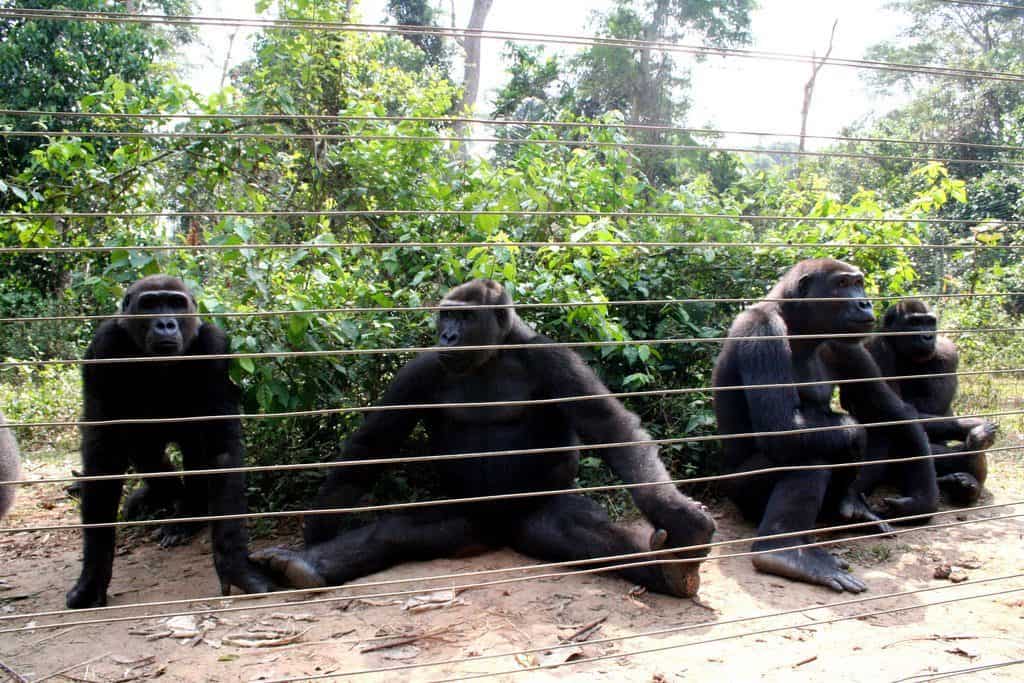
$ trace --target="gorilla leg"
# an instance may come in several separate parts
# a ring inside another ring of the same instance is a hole
[[[756,540],[751,547],[756,551],[779,549],[780,551],[753,556],[753,564],[759,571],[809,583],[823,585],[838,591],[862,592],[867,588],[860,580],[844,571],[845,567],[827,551],[820,547],[793,549],[786,549],[813,541],[809,534],[778,539]],[[832,472],[823,470],[788,473],[779,476],[767,501],[763,516],[757,531],[758,536],[772,535],[781,533],[813,530],[828,493]]]
[[[70,609],[105,606],[107,601],[107,589],[111,580],[116,538],[115,527],[83,529],[83,562],[82,571],[76,585],[67,593],[66,604]],[[80,482],[82,523],[89,524],[115,522],[123,488],[122,480]],[[103,451],[101,446],[94,440],[87,437],[83,440],[83,452],[84,476],[124,474],[128,467],[127,459],[117,452]]]
[[[662,549],[666,540],[666,533],[662,530],[634,532],[612,522],[605,511],[597,502],[579,494],[568,494],[548,498],[516,524],[508,544],[519,552],[544,561],[570,561]],[[582,565],[588,567],[611,565],[615,573],[632,582],[642,585],[655,592],[683,597],[695,595],[699,587],[698,563],[671,563],[614,569],[615,561]],[[657,558],[639,558],[635,560],[622,560],[621,563],[638,562]],[[660,559],[672,559],[669,555]]]
[[[364,526],[342,532],[326,541],[298,552],[280,548],[270,548],[252,553],[251,558],[284,579],[287,585],[302,588],[342,584],[407,561],[421,561],[464,554],[484,548],[500,546],[504,542],[493,529],[467,514],[467,509],[456,509],[447,506],[412,512],[386,514]]]
[[[245,518],[211,521],[211,538],[215,565],[223,595],[229,595],[233,584],[246,593],[259,593],[273,590],[273,585],[248,557],[248,538]],[[206,514],[213,516],[242,515],[248,513],[244,472],[227,474],[186,476],[183,511],[186,516],[200,516]],[[185,469],[238,468],[243,466],[244,460],[238,425],[221,423],[222,431],[216,426],[204,426],[201,437],[182,439],[181,444]],[[192,525],[184,531],[193,533],[203,525],[199,523],[185,523]]]
[[[982,492],[984,483],[987,477],[987,459],[985,453],[972,453],[965,455],[952,455],[935,459],[934,464],[940,489],[950,503],[956,506],[970,505],[977,501]],[[968,444],[952,447],[932,442],[931,446],[933,454],[947,454],[981,450],[977,448],[970,448]]]

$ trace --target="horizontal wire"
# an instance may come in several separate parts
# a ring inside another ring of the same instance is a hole
[[[763,473],[864,466],[864,461],[821,465],[794,465],[684,479],[608,484],[598,486],[540,490],[525,492],[353,507],[244,513],[111,522],[68,524],[53,526],[0,526],[0,533],[70,529],[106,528],[126,526],[155,526],[175,522],[202,522],[235,519],[292,517],[309,514],[318,515],[389,511],[416,508],[575,494],[591,490],[611,490],[714,481],[752,476]],[[405,462],[443,461],[537,455],[581,451],[597,451],[632,445],[660,445],[771,436],[775,437],[802,433],[850,429],[850,424],[821,427],[733,434],[716,434],[552,447],[504,451],[493,451],[386,459],[340,461],[328,463],[259,466],[186,471],[191,475],[261,471],[257,468],[277,470],[324,469],[362,465],[389,465]],[[1011,445],[969,452],[903,457],[884,462],[905,462],[962,455],[1019,450],[1023,446]],[[951,418],[942,417],[870,423],[861,426],[871,428],[944,421]],[[70,477],[65,481],[157,478],[159,477],[119,474]],[[1024,414],[1024,409],[966,416],[960,419],[999,417]],[[0,485],[33,484],[41,481],[0,481]],[[182,472],[173,470],[160,476],[181,476]]]
[[[528,451],[487,451],[476,453],[361,459],[316,463],[296,463],[277,465],[254,465],[193,470],[173,470],[161,472],[134,472],[119,474],[78,475],[37,479],[11,479],[0,482],[0,486],[31,485],[97,481],[119,481],[191,476],[209,476],[219,474],[237,474],[249,472],[288,472],[301,470],[433,462],[438,461],[540,455],[563,452],[567,449],[582,451],[610,449],[624,445],[665,445],[664,441],[678,442],[673,438],[642,441],[620,441],[612,443],[598,443],[569,446],[556,446],[551,449],[532,449]],[[492,500],[561,494],[594,492],[605,490],[674,484],[680,485],[710,482],[769,473],[862,466],[865,461],[852,461],[845,463],[833,463],[826,465],[787,465],[732,473],[656,481],[609,484],[561,489],[549,489],[542,492],[522,492],[514,494],[499,494],[482,499]],[[900,463],[923,460],[1024,450],[1023,444],[990,447],[983,449],[925,456],[910,456],[885,460],[872,460],[870,464]],[[438,504],[442,501],[419,501],[416,505]],[[452,503],[467,502],[471,499],[450,499]],[[730,434],[724,436],[745,437],[749,434]],[[724,435],[711,435],[709,439],[721,439]],[[369,511],[368,507],[351,510]],[[1019,415],[1024,411],[1013,411]],[[809,429],[818,430],[822,428],[814,427]]]
[[[477,345],[386,347],[359,349],[334,349],[295,351],[276,351],[154,356],[136,356],[105,358],[10,360],[0,361],[0,370],[18,367],[34,367],[68,365],[110,365],[241,359],[340,357],[352,356],[442,352],[449,353],[522,349],[586,348],[716,343],[744,341],[765,341],[856,340],[871,336],[880,337],[912,336],[920,335],[920,331],[876,331],[865,333],[843,333],[665,338],[659,339],[606,340],[563,342],[537,342]],[[952,335],[971,334],[998,334],[1024,331],[1024,327],[993,327],[989,328],[956,328],[935,330],[936,334]]]
[[[627,219],[720,219],[740,221],[812,222],[817,223],[909,223],[933,225],[972,225],[1024,226],[1024,220],[983,219],[969,218],[812,216],[661,211],[635,211],[492,209],[297,209],[293,210],[200,210],[178,211],[104,211],[92,212],[72,211],[0,212],[0,219],[46,218],[51,219],[162,218],[217,218],[238,217],[261,218],[294,217],[368,217],[451,216],[580,217]],[[979,244],[908,244],[900,243],[870,244],[825,242],[813,243],[750,242],[609,242],[520,242],[516,243],[474,242],[385,242],[369,243],[347,242],[343,243],[318,243],[226,245],[147,245],[76,247],[50,247],[46,249],[84,249],[94,251],[194,248],[226,249],[231,248],[260,248],[295,249],[343,247],[389,248],[403,246],[438,246],[447,245],[481,247],[522,246],[605,246],[643,245],[693,247],[727,246],[792,248],[796,247],[911,248],[969,249],[994,246]],[[5,246],[0,252],[20,250]]]
[[[663,645],[625,652],[578,658],[526,668],[520,667],[495,672],[479,673],[437,679],[432,683],[448,683],[502,675],[508,675],[585,664],[594,662],[653,653],[783,631],[831,624],[856,619],[863,619],[976,599],[990,598],[1024,591],[1023,586],[1015,588],[863,613],[801,622],[784,626],[773,627],[693,641]],[[468,663],[490,657],[490,654],[434,663],[425,662],[330,674],[322,674],[273,680],[265,683],[280,683],[284,681],[299,681],[316,680],[337,676],[352,676],[453,664]],[[728,620],[696,625],[674,627],[661,630],[667,632],[676,632],[735,622]],[[579,646],[579,643],[568,643],[560,646],[530,649],[526,652],[537,652],[569,646]],[[768,616],[799,613],[808,609],[804,608],[776,613]],[[615,637],[622,640],[646,635]],[[586,643],[593,644],[609,639],[591,640]],[[743,621],[751,621],[754,617],[748,617]],[[919,593],[930,589],[919,589]],[[862,602],[871,598],[863,598]]]
[[[772,61],[806,63],[861,69],[892,71],[944,77],[1014,82],[1024,82],[1024,75],[1007,71],[985,70],[951,66],[918,64],[836,57],[822,58],[812,55],[742,48],[702,46],[668,42],[581,35],[413,25],[368,24],[313,20],[212,17],[202,16],[33,9],[0,9],[0,17],[29,20],[70,20],[153,25],[160,24],[198,26],[227,26],[260,29],[372,33],[407,35],[433,35],[455,38],[473,37],[483,39],[585,46],[603,46],[707,56],[732,57]]]
[[[932,1],[951,4],[989,8],[1024,11],[1024,6],[1020,5],[1015,5],[983,1],[985,0],[934,0]]]
[[[383,141],[425,143],[480,143],[522,145],[566,145],[575,147],[656,150],[681,152],[686,151],[745,153],[758,155],[858,159],[865,160],[918,163],[932,163],[1024,167],[1024,161],[1000,159],[931,157],[879,154],[863,152],[825,151],[782,149],[767,149],[755,147],[715,146],[675,143],[622,142],[613,141],[573,140],[558,138],[508,138],[489,136],[411,135],[310,133],[212,132],[110,131],[72,131],[8,130],[0,129],[0,138],[42,138],[65,137],[88,138],[161,139],[224,139],[346,141],[352,142]]]
[[[981,243],[957,244],[867,243],[837,242],[823,243],[682,241],[537,241],[494,242],[472,241],[371,242],[269,243],[213,244],[171,244],[149,245],[25,247],[0,247],[0,253],[37,254],[101,253],[121,251],[137,251],[146,252],[169,251],[199,252],[210,251],[267,250],[389,249],[430,248],[447,249],[560,248],[573,249],[599,247],[629,249],[646,248],[690,249],[701,248],[741,249],[755,248],[800,250],[827,247],[834,249],[934,249],[952,251],[991,250],[1005,249],[1014,250],[1024,249],[1024,244],[993,244]],[[917,219],[883,220],[888,223],[915,223]]]
[[[470,123],[496,127],[515,126],[542,128],[636,130],[650,132],[681,133],[714,136],[734,136],[804,138],[840,142],[965,147],[998,151],[1024,151],[1024,146],[1009,145],[950,140],[915,140],[902,138],[801,134],[780,132],[686,127],[664,124],[592,121],[554,121],[519,119],[502,119],[460,116],[445,116],[294,114],[279,113],[273,114],[231,113],[205,114],[201,113],[168,113],[86,112],[0,109],[0,116],[72,118],[96,118],[126,120],[151,120],[162,121],[172,119],[195,120],[231,120],[266,122],[301,121],[382,123],[405,122]]]
[[[980,665],[958,669],[943,671],[937,671],[913,675],[898,679],[894,679],[891,683],[927,683],[948,678],[1016,665],[1024,664],[1024,658],[1007,661]]]
[[[101,420],[64,420],[17,422],[6,422],[4,427],[15,428],[96,427],[151,424],[170,424],[243,420],[256,420],[322,416],[342,414],[359,414],[407,410],[424,410],[505,407],[532,407],[594,400],[683,395],[694,393],[711,393],[782,388],[799,388],[830,385],[839,386],[851,384],[991,375],[1024,374],[1024,367],[895,375],[882,375],[871,377],[725,386],[707,386],[597,393],[538,399],[437,403],[397,404],[383,404],[262,413],[236,413],[180,417],[124,418]],[[220,473],[221,469],[220,470],[182,471],[177,474],[198,473]],[[222,468],[224,472],[245,471],[238,468]],[[173,476],[166,473],[151,473],[152,476]],[[89,480],[81,478],[74,481]]]
[[[415,582],[420,583],[519,572],[571,568],[602,562],[614,562],[610,565],[508,578],[450,586],[449,590],[458,591],[570,576],[586,575],[657,564],[695,563],[756,556],[775,552],[779,549],[754,550],[714,555],[701,558],[677,558],[671,556],[683,551],[741,544],[754,540],[769,540],[876,526],[877,522],[858,522],[830,527],[710,542],[703,544],[573,560],[458,572],[438,575],[379,580],[313,588],[289,589],[275,592],[274,597],[321,594],[326,592],[380,587]],[[0,629],[0,634],[60,627],[120,622],[202,614],[258,610],[294,606],[295,601],[256,605],[235,605],[219,608],[116,617],[69,622],[33,623],[35,619],[44,616],[102,613],[132,608],[184,605],[219,598],[204,597],[112,605],[72,610],[55,610],[33,613],[0,616],[0,623],[24,619],[32,620],[23,627]],[[944,529],[982,523],[1005,521],[1022,517],[1024,512],[967,520],[961,520],[843,538],[835,538],[787,546],[787,550],[830,546],[859,540],[893,537],[911,533]],[[372,599],[407,596],[436,591],[437,586],[406,590],[366,594],[353,594],[304,600],[302,606],[334,603],[354,599]],[[949,510],[894,518],[889,521],[907,521],[959,513],[965,510]],[[1024,505],[1024,501],[973,507],[971,512]],[[231,597],[232,601],[249,602],[268,597],[267,594],[243,594]]]
[[[308,515],[347,514],[401,510],[427,507],[573,494],[585,491],[616,490],[708,482],[753,476],[759,473],[862,466],[863,460],[843,463],[786,466],[761,470],[675,480],[611,484],[593,487],[541,490],[351,507],[270,511],[95,523],[84,523],[30,527],[0,527],[0,534],[37,531],[155,526],[173,523],[223,521],[256,518],[284,518]],[[267,466],[279,470],[320,469],[374,465],[389,465],[407,462],[443,461],[546,454],[612,449],[626,446],[661,445],[782,436],[849,429],[850,425],[840,424],[828,426],[774,431],[721,434],[541,448],[388,458]],[[946,421],[950,417],[937,417],[869,423],[861,426],[869,429],[883,427]],[[1024,408],[964,416],[960,418],[982,418],[1024,414]],[[68,478],[72,482],[82,479],[119,480],[157,477],[134,477],[124,474]],[[897,457],[896,462],[933,458],[940,456],[929,455]],[[214,475],[214,470],[189,470],[190,475]],[[1024,446],[1007,446],[996,449],[980,449],[978,453],[994,450],[1014,450]],[[236,472],[246,468],[228,468],[219,470],[222,474]],[[21,479],[0,484],[12,486],[27,483]],[[171,471],[162,476],[182,476],[181,471]]]
[[[530,302],[503,304],[468,304],[459,306],[459,310],[538,309],[622,306],[713,304],[736,304],[762,302],[782,303],[799,301],[804,303],[844,301],[849,297],[805,297],[789,298],[759,297],[755,295],[747,297],[666,299],[569,301],[561,302]],[[283,309],[256,311],[239,311],[176,313],[176,318],[223,318],[286,317],[294,315],[361,314],[380,314],[433,312],[449,310],[449,306],[438,304],[413,306],[356,306],[301,309]],[[24,317],[0,317],[0,324],[14,324],[23,323],[147,319],[166,317],[164,313],[142,314],[113,313]],[[922,294],[893,296],[889,295],[866,295],[866,299],[880,301],[975,299],[1024,297],[1024,291],[1005,291],[1007,292]]]

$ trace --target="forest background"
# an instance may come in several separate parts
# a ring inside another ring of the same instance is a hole
[[[596,44],[567,53],[524,42],[505,44],[507,72],[492,102],[473,112],[472,39],[338,30],[325,24],[360,20],[358,2],[340,0],[260,0],[255,9],[270,17],[319,23],[323,30],[264,28],[256,32],[248,59],[224,73],[223,87],[203,94],[188,85],[174,57],[196,34],[188,25],[0,18],[0,247],[104,247],[96,251],[61,253],[0,252],[0,319],[113,313],[127,283],[161,271],[182,276],[196,292],[200,308],[230,333],[234,353],[429,347],[434,327],[430,312],[304,313],[337,307],[402,308],[436,303],[447,289],[472,277],[494,277],[521,303],[589,302],[594,305],[524,308],[522,318],[558,342],[613,341],[621,344],[579,349],[615,392],[708,386],[718,343],[628,343],[632,341],[722,337],[742,302],[626,305],[605,302],[680,299],[757,299],[798,258],[826,256],[850,260],[866,271],[872,295],[989,293],[993,297],[936,299],[942,329],[1007,329],[956,335],[966,369],[1018,368],[1024,360],[1024,337],[1014,332],[1024,312],[1024,265],[1018,255],[1024,214],[1024,88],[1024,1],[1007,0],[998,7],[916,0],[890,3],[907,24],[895,39],[871,46],[864,59],[1009,74],[998,78],[936,76],[916,70],[868,70],[864,82],[877,94],[899,93],[900,106],[853,120],[837,140],[754,137],[741,145],[714,132],[683,128],[694,105],[690,73],[669,51]],[[237,359],[231,368],[249,414],[371,405],[409,353]],[[588,32],[605,38],[738,48],[751,44],[752,0],[615,0],[592,16]],[[314,462],[336,455],[359,415],[337,414],[245,421],[251,463]],[[80,408],[79,368],[73,364],[0,367],[0,405],[11,421],[75,420]],[[80,321],[0,322],[0,359],[27,360],[79,359],[94,327]],[[628,398],[655,439],[715,434],[709,392]],[[305,471],[250,476],[250,505],[266,510],[302,507],[322,474]],[[197,10],[188,0],[23,2],[0,0],[0,9],[38,8],[189,15]],[[707,441],[663,446],[662,453],[676,477],[714,471],[717,445]],[[388,23],[447,27],[451,17],[429,0],[387,0]],[[18,429],[24,450],[66,452],[77,447],[74,428]],[[960,407],[990,408],[1017,384],[981,375],[966,383]],[[382,483],[381,498],[429,497],[429,475],[411,466]],[[323,247],[334,243],[482,242],[486,247]],[[596,458],[586,457],[579,478],[585,485],[610,481]],[[445,118],[467,114],[528,124],[472,126]],[[132,250],[125,247],[162,244],[215,245],[217,250]],[[287,315],[224,317],[225,312],[290,311]],[[266,243],[297,244],[295,249],[229,248]],[[703,246],[641,246],[637,243],[684,242]],[[521,247],[518,242],[559,242],[562,246]],[[17,111],[67,112],[74,115],[21,115]],[[103,213],[95,217],[38,216],[68,213]],[[571,242],[605,242],[608,246],[563,246]]]

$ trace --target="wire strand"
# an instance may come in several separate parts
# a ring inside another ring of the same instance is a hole
[[[1001,159],[930,157],[878,154],[863,152],[825,151],[782,149],[767,149],[755,147],[721,146],[709,147],[705,145],[614,141],[572,140],[557,138],[507,138],[490,136],[402,135],[311,133],[215,132],[112,131],[44,131],[0,130],[0,137],[20,138],[55,137],[147,139],[166,139],[299,140],[364,142],[377,141],[428,143],[481,143],[519,145],[570,146],[574,147],[655,150],[678,152],[690,151],[744,153],[759,155],[857,159],[887,162],[930,163],[1024,167],[1024,161]]]
[[[505,304],[470,304],[460,305],[460,310],[537,309],[633,306],[655,305],[660,306],[701,304],[706,305],[740,304],[764,302],[777,303],[799,301],[803,303],[845,301],[846,297],[812,297],[790,298],[761,297],[753,295],[748,297],[665,299],[568,301],[564,302],[529,302]],[[353,315],[370,314],[379,315],[399,313],[403,314],[441,311],[449,308],[441,304],[412,306],[354,306],[299,309],[281,309],[258,311],[230,311],[178,313],[174,316],[180,318],[215,318],[286,317],[297,315],[323,315],[340,314]],[[17,324],[24,323],[147,319],[165,317],[163,313],[145,314],[112,313],[108,314],[88,314],[24,317],[0,317],[0,324]],[[976,299],[1024,297],[1024,291],[1005,291],[1007,292],[921,294],[896,296],[888,295],[867,295],[865,299],[890,302],[914,300]]]
[[[338,209],[326,210],[296,209],[292,210],[201,210],[179,211],[100,211],[88,212],[76,211],[0,212],[0,219],[44,218],[48,219],[169,218],[218,218],[237,217],[260,218],[307,217],[370,217],[451,216],[577,217],[610,218],[620,220],[643,219],[719,219],[740,221],[758,221],[879,224],[906,223],[929,225],[973,225],[1024,226],[1023,220],[909,217],[806,216],[664,211],[640,211],[481,209]],[[823,243],[750,242],[546,242],[478,242],[383,242],[309,243],[262,245],[258,244],[230,245],[149,245],[69,247],[63,249],[84,249],[99,251],[142,249],[211,248],[333,248],[339,245],[347,247],[390,248],[405,246],[438,246],[447,245],[476,247],[537,246],[566,247],[570,246],[643,245],[690,247],[738,246],[764,248],[832,247],[839,248],[917,248],[962,249],[999,246],[979,244],[916,244],[898,243],[870,244],[833,242]],[[4,248],[15,252],[20,248]]]
[[[14,9],[0,9],[0,17],[28,20],[68,20],[156,25],[161,24],[195,26],[225,26],[272,30],[295,30],[407,35],[435,35],[443,37],[532,42],[581,46],[602,46],[653,50],[702,56],[734,57],[769,61],[807,63],[861,69],[891,71],[943,77],[1015,82],[1024,82],[1024,75],[1014,72],[836,57],[824,59],[811,55],[752,49],[690,45],[674,42],[616,38],[582,35],[482,29],[465,29],[434,26],[349,23],[333,21],[282,19],[250,19],[201,16],[18,8]]]
[[[436,353],[462,353],[480,351],[538,349],[561,349],[716,343],[746,341],[841,340],[858,340],[869,336],[882,337],[910,336],[919,335],[920,331],[877,331],[869,333],[844,333],[664,338],[660,339],[606,340],[563,342],[552,341],[477,345],[441,346],[384,347],[360,349],[334,349],[295,351],[276,351],[154,356],[135,356],[104,358],[11,360],[0,362],[0,370],[18,367],[34,367],[68,365],[82,365],[157,364],[178,362],[241,359],[340,357],[349,356]],[[934,333],[948,335],[975,334],[999,334],[1024,331],[1024,327],[938,329]]]
[[[465,402],[402,404],[383,404],[247,414],[239,413],[177,417],[124,418],[101,420],[66,420],[19,422],[6,422],[4,427],[12,428],[98,427],[149,424],[169,424],[220,421],[314,417],[343,414],[358,414],[407,410],[424,410],[505,407],[532,407],[595,400],[684,395],[695,393],[711,393],[786,388],[802,388],[818,386],[842,386],[850,384],[963,377],[1024,374],[1024,368],[1010,368],[896,375],[883,375],[872,377],[726,386],[708,386],[614,392],[535,399]],[[209,474],[216,470],[203,470]],[[228,469],[237,472],[237,467]]]
[[[697,545],[575,560],[460,572],[433,576],[380,580],[314,588],[291,589],[275,592],[275,597],[303,594],[313,595],[332,591],[360,589],[414,582],[419,583],[518,572],[570,568],[570,570],[449,586],[449,590],[458,591],[553,578],[610,572],[627,568],[669,563],[695,563],[756,556],[775,552],[779,549],[755,550],[713,555],[702,558],[664,558],[685,550],[710,548],[744,543],[756,539],[740,538]],[[294,601],[257,605],[231,605],[226,607],[42,624],[34,623],[37,617],[103,612],[131,608],[180,605],[217,598],[188,598],[174,600],[24,614],[0,616],[0,622],[32,618],[25,626],[0,630],[0,634],[44,629],[203,614],[246,611],[294,606]],[[1005,521],[1022,517],[1024,512],[1005,515],[934,524],[924,527],[899,529],[845,538],[816,541],[786,546],[789,550],[830,546],[858,540],[894,537],[912,533],[946,529],[973,524]],[[302,605],[328,604],[355,599],[373,599],[408,596],[434,591],[438,587],[425,587],[408,590],[366,594],[353,594],[305,600]],[[877,526],[875,522],[861,522],[818,529],[759,536],[757,540],[771,540],[844,529]],[[927,515],[913,515],[891,520],[903,521],[963,512],[963,510],[949,510]],[[267,594],[244,594],[230,598],[244,602],[266,598]],[[975,507],[974,511],[1023,505],[1019,502]],[[598,562],[615,564],[579,569],[573,568]]]
[[[489,673],[478,673],[441,679],[436,679],[435,683],[449,683],[501,675],[508,675],[585,664],[591,662],[648,654],[676,649],[801,628],[825,625],[856,619],[861,619],[948,604],[974,599],[990,598],[1020,592],[1024,586],[1011,589],[979,594],[858,614],[802,622],[784,626],[774,627],[681,643],[651,647],[632,651],[572,659],[564,662],[556,662],[529,668],[519,668]],[[337,675],[352,676],[461,663],[466,663],[484,658],[486,655],[454,661],[430,663],[398,665],[390,667],[326,675],[322,674],[296,678],[281,679],[266,683],[279,683],[283,680],[288,681],[317,680]],[[684,627],[677,627],[676,630],[691,630]],[[714,625],[722,624],[726,622],[710,622]],[[539,650],[555,649],[550,647]],[[590,640],[594,643],[600,641]]]
[[[983,671],[1011,666],[1024,664],[1024,658],[1001,662],[981,665],[939,672],[931,672],[923,674],[919,674],[895,680],[893,683],[901,683],[913,681],[915,683],[926,683]]]
[[[691,134],[711,136],[738,136],[800,138],[801,134],[766,131],[685,127],[668,124],[592,121],[557,121],[457,116],[353,115],[271,113],[267,114],[237,113],[166,113],[88,112],[0,109],[1,116],[71,118],[158,121],[177,119],[197,121],[232,120],[261,122],[308,121],[330,122],[385,123],[407,122],[420,123],[468,123],[494,127],[517,126],[536,128],[636,130],[650,132]],[[1009,145],[950,140],[915,140],[903,138],[806,134],[803,138],[851,143],[965,147],[998,151],[1021,152],[1024,146]]]

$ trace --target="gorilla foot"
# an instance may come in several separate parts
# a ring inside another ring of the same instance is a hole
[[[658,565],[668,593],[677,597],[689,598],[697,595],[700,585],[699,562],[669,562]],[[667,531],[659,529],[653,532],[649,541],[650,550],[660,550],[665,548],[668,537]],[[672,558],[672,556],[660,556],[666,559]]]
[[[75,586],[66,594],[66,606],[70,609],[80,609],[106,606],[107,602],[107,597],[106,590],[97,585],[94,581],[79,579]]]
[[[218,570],[221,586],[221,592],[223,596],[230,596],[232,586],[236,586],[244,593],[264,593],[276,590],[276,586],[261,570],[255,563],[245,558],[240,569]]]
[[[317,588],[327,585],[326,581],[314,566],[301,553],[283,548],[276,547],[260,550],[250,554],[249,559],[259,565],[264,567],[274,574],[283,578],[283,584],[293,588]]]
[[[849,530],[855,533],[879,533],[890,535],[894,533],[894,528],[871,509],[863,493],[858,494],[848,493],[841,502],[839,506],[839,519],[844,523],[875,522],[874,526],[859,527]]]
[[[188,544],[199,531],[202,527],[202,524],[193,522],[183,522],[181,523],[172,523],[159,526],[152,534],[153,540],[158,541],[161,548],[166,548]]]
[[[134,521],[158,519],[170,516],[174,513],[176,505],[175,501],[162,499],[153,493],[151,488],[144,485],[131,493],[127,498],[122,506],[121,515],[125,521]]]
[[[951,504],[958,506],[971,505],[980,498],[982,491],[982,486],[975,477],[966,472],[956,472],[942,476],[937,479],[940,489]]]
[[[930,497],[926,500],[918,497],[910,496],[897,496],[883,498],[886,509],[886,517],[899,517],[919,515],[928,515],[928,516],[897,522],[904,525],[920,525],[927,524],[931,519],[930,515],[937,510],[937,501],[931,501]]]
[[[853,593],[863,592],[867,587],[862,581],[845,571],[849,567],[822,549],[816,548],[784,549],[767,554],[753,556],[753,564],[758,571],[812,584],[825,586],[839,592],[847,591]]]
[[[979,451],[988,449],[993,445],[998,429],[997,425],[986,421],[970,430],[965,441],[965,450],[972,451]]]

